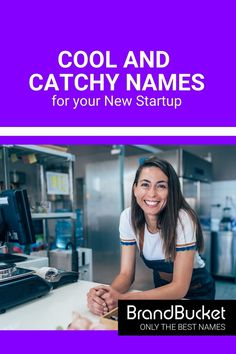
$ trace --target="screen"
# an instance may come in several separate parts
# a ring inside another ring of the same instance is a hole
[[[0,192],[0,242],[14,242],[18,243],[22,245],[31,244],[36,242],[35,238],[35,234],[32,221],[27,193],[25,189],[21,189],[17,190],[8,190]]]

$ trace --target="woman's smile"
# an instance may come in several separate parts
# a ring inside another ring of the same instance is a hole
[[[145,200],[144,201],[146,204],[148,206],[152,208],[152,207],[156,207],[159,202],[159,201]]]

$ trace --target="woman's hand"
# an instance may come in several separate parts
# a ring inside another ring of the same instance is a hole
[[[105,290],[104,294],[101,296],[104,300],[109,310],[110,311],[118,306],[118,300],[122,298],[123,296],[124,295],[110,287],[102,287],[103,290]]]
[[[106,287],[93,287],[95,288],[91,288],[87,294],[87,305],[90,311],[95,314],[101,316],[102,316],[108,312],[108,305],[107,307],[106,303],[102,297],[105,293],[106,291],[104,288]]]

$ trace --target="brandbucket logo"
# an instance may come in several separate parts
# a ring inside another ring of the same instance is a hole
[[[119,300],[118,325],[119,335],[207,335],[236,335],[236,325],[234,319],[236,315],[235,304],[236,306],[236,300],[193,301],[147,300],[137,300],[131,301]]]

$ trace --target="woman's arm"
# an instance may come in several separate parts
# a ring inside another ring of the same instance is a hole
[[[188,291],[190,285],[192,274],[195,251],[191,250],[186,251],[178,251],[174,263],[173,279],[170,283],[161,287],[146,291],[138,292],[134,292],[123,294],[114,290],[115,289],[110,288],[110,290],[103,294],[102,297],[105,301],[109,309],[110,310],[118,305],[118,299],[133,299],[131,300],[140,299],[180,299],[184,297]]]
[[[126,246],[121,246],[121,262],[120,271],[116,278],[112,281],[111,288],[120,293],[124,293],[124,292],[128,291],[134,279],[135,271],[135,267],[136,245],[130,245]],[[107,312],[109,308],[106,303],[102,297],[110,288],[108,287],[98,286],[90,289],[87,295],[87,304],[90,311],[96,314],[101,315]]]
[[[177,252],[176,257],[174,263],[173,277],[172,281],[168,284],[158,288],[142,292],[136,293],[131,293],[123,295],[122,299],[180,299],[184,297],[187,293],[190,285],[192,275],[195,252],[194,250],[189,250],[187,251],[181,251]]]
[[[120,271],[116,278],[113,281],[111,285],[112,288],[121,293],[124,293],[128,291],[134,280],[135,276],[135,264],[136,250],[136,246],[134,245],[130,245],[126,246],[122,246],[121,249],[121,260]]]

